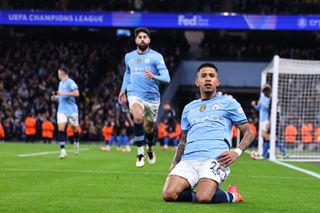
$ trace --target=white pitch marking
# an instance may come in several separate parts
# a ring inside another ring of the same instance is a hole
[[[317,173],[306,169],[303,169],[299,167],[293,165],[278,161],[270,161],[280,165],[290,168],[295,170],[309,175],[317,178],[320,179],[320,174]]]
[[[22,171],[29,172],[45,172],[66,173],[85,173],[106,174],[116,174],[129,175],[127,174],[136,175],[166,175],[169,173],[165,172],[145,172],[125,171],[118,171],[98,170],[69,170],[49,169],[32,169],[12,168],[0,168],[0,171],[7,171],[24,172]],[[260,178],[277,179],[286,179],[305,180],[314,180],[314,178],[302,177],[282,176],[266,176],[260,175],[262,176],[256,175],[232,175],[233,177],[248,178],[255,178],[262,179]]]
[[[57,154],[61,152],[59,151],[53,151],[51,152],[39,152],[35,153],[23,154],[19,154],[16,156],[21,157],[28,157],[39,156],[46,155]],[[87,151],[90,149],[88,148],[84,148],[80,149],[80,151]],[[67,152],[74,152],[74,150],[67,150]]]
[[[303,173],[314,177],[320,179],[320,174],[309,170],[298,167],[284,162],[275,160],[275,161],[270,160],[270,162],[272,162],[286,167]],[[250,151],[246,150],[245,153],[250,154]]]

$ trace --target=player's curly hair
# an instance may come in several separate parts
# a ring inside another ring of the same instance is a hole
[[[135,39],[137,37],[140,32],[146,33],[150,39],[150,32],[147,28],[139,27],[140,28],[136,28],[134,31],[134,33]]]

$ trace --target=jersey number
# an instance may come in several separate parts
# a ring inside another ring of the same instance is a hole
[[[221,182],[223,182],[226,178],[226,173],[217,161],[212,161],[211,164],[212,162],[212,166],[210,168],[213,173],[221,178]]]

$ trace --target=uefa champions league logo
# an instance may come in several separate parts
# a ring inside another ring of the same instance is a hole
[[[307,19],[303,18],[299,18],[297,21],[297,25],[301,28],[305,28],[307,25]]]

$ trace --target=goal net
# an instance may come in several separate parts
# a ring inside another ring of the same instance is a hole
[[[270,160],[303,161],[320,161],[320,61],[301,60],[285,59],[275,56],[272,62],[263,70],[261,84],[269,83],[272,88],[271,108],[270,113],[270,143],[269,156]],[[259,131],[260,136],[259,145],[259,151],[261,154],[263,148],[261,136],[261,131]]]

